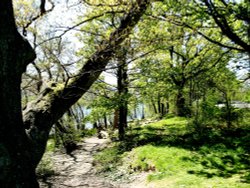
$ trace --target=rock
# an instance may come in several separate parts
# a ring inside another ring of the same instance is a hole
[[[107,132],[102,130],[102,132],[101,130],[98,134],[98,138],[101,139],[107,139],[108,137],[108,133]]]

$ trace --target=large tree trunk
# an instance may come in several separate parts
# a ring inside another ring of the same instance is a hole
[[[28,42],[23,39],[17,31],[13,14],[12,1],[8,0],[1,0],[0,4],[0,94],[0,183],[1,187],[35,188],[39,186],[36,180],[35,173],[35,169],[41,158],[44,152],[49,133],[53,124],[57,122],[60,117],[84,94],[98,77],[116,51],[115,50],[129,34],[145,11],[150,0],[137,0],[135,6],[134,4],[129,13],[122,19],[120,26],[110,36],[109,40],[102,42],[102,49],[93,54],[80,71],[78,75],[66,86],[62,89],[54,87],[46,89],[39,97],[39,98],[27,106],[22,121],[21,100],[21,95],[20,91],[21,77],[26,68],[27,64],[34,60],[35,54]]]
[[[22,38],[17,31],[15,24],[13,13],[12,4],[10,0],[1,0],[0,3],[0,78],[0,183],[1,187],[19,187],[21,188],[38,187],[35,175],[35,166],[32,159],[32,149],[30,141],[26,135],[22,119],[21,102],[21,93],[20,91],[21,77],[28,63],[34,60],[35,54],[29,43]]]

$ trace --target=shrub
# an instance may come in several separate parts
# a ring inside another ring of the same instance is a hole
[[[81,137],[87,137],[96,135],[97,131],[96,129],[85,129],[81,131]]]

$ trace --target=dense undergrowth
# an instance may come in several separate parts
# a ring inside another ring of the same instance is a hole
[[[236,125],[229,128],[222,126],[211,126],[207,125],[203,126],[202,131],[198,131],[196,126],[194,126],[190,120],[183,118],[173,117],[142,126],[134,126],[128,131],[125,142],[117,142],[107,149],[95,156],[97,167],[100,172],[104,172],[111,177],[118,178],[132,174],[144,172],[148,172],[148,183],[154,184],[155,188],[166,187],[215,187],[222,188],[226,187],[231,188],[240,187],[238,188],[250,187],[250,127],[246,125]]]

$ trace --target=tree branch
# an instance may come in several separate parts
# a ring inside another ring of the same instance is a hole
[[[106,11],[108,12],[104,12],[100,14],[93,16],[82,21],[81,21],[78,23],[72,26],[66,28],[61,34],[45,40],[39,43],[38,46],[43,44],[49,41],[56,39],[61,39],[64,35],[68,33],[69,31],[74,30],[78,27],[84,24],[85,23],[89,22],[95,19],[99,18],[108,14],[113,14],[115,13],[112,11]],[[118,12],[114,12],[116,13],[125,13],[122,11]]]
[[[229,25],[226,19],[223,15],[218,12],[215,6],[212,2],[213,1],[205,0],[204,1],[205,4],[209,10],[210,14],[214,20],[215,22],[220,28],[223,34],[227,36],[230,39],[236,44],[242,47],[246,52],[250,53],[250,45],[249,45],[241,39],[238,35],[234,33],[232,29]]]
[[[27,34],[27,29],[32,23],[40,18],[45,14],[52,11],[53,10],[55,6],[53,2],[51,0],[47,0],[51,3],[52,7],[50,9],[46,10],[45,8],[46,0],[41,0],[40,9],[40,13],[32,18],[30,20],[28,23],[25,23],[27,24],[23,26],[23,35],[26,36]]]
[[[136,24],[137,24],[149,5],[149,0],[136,0],[136,3],[132,5],[130,10],[121,20],[119,27],[115,31],[111,33],[109,39],[102,42],[102,48],[95,52],[86,62],[79,72],[76,77],[74,77],[68,85],[63,88],[57,87],[52,87],[50,92],[38,99],[29,104],[24,112],[24,124],[28,127],[27,134],[34,146],[34,151],[37,155],[34,156],[36,162],[39,162],[40,158],[41,158],[45,148],[49,133],[53,124],[57,122],[68,109],[79,100],[82,96],[98,78],[102,71],[95,71],[98,70],[103,70],[106,66],[111,58],[115,55],[120,47],[119,45],[126,39]]]

